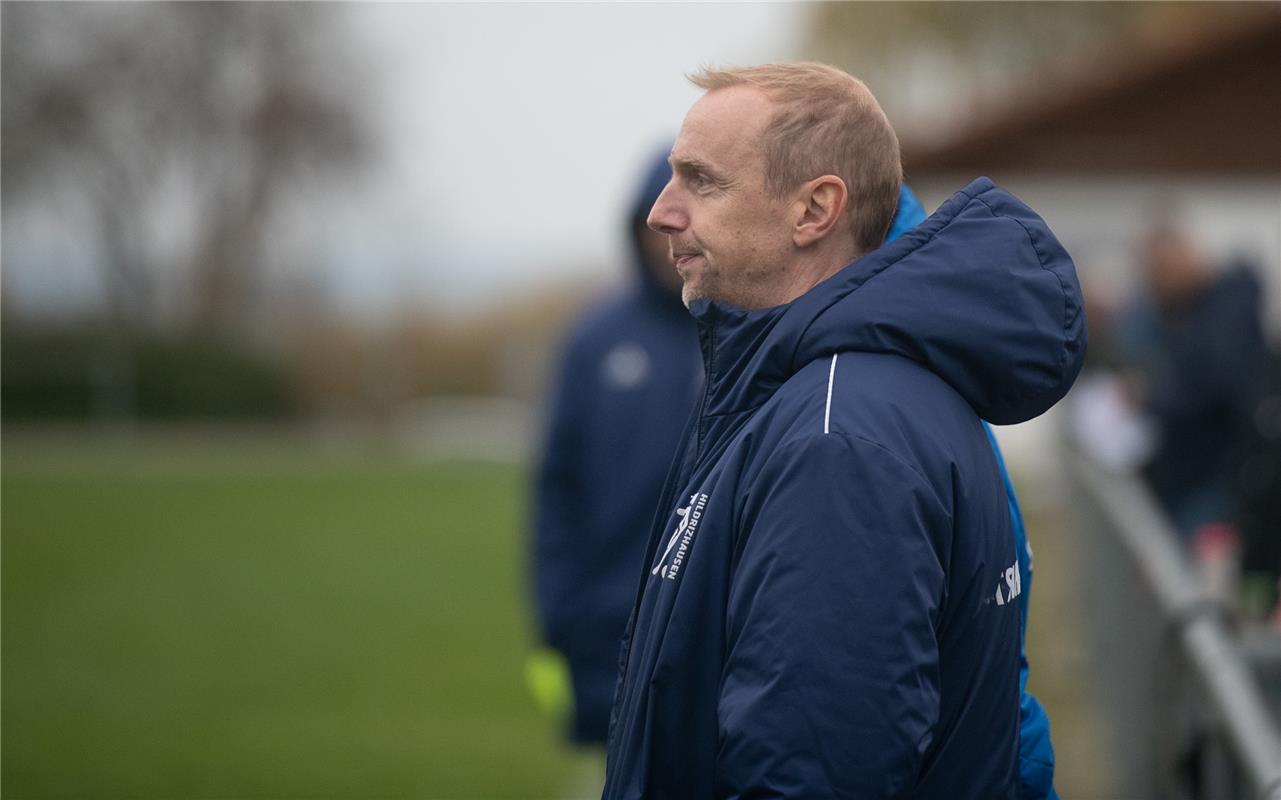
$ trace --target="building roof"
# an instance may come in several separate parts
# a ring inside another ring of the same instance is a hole
[[[1266,4],[1256,12],[1216,30],[1198,31],[1195,38],[1169,45],[1155,52],[1117,53],[1116,58],[1075,80],[1038,84],[954,136],[937,142],[904,141],[904,163],[909,179],[918,180],[932,173],[1004,173],[1070,174],[1161,173],[1224,174],[1281,177],[1281,6]]]

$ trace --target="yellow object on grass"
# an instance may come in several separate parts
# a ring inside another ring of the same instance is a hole
[[[536,650],[527,658],[525,668],[525,678],[527,687],[536,705],[545,716],[560,720],[567,719],[573,712],[573,702],[568,664],[560,653],[550,648],[541,648]]]

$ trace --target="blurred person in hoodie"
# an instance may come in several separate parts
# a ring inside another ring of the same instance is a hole
[[[1217,271],[1183,227],[1165,219],[1151,227],[1142,238],[1139,249],[1141,271],[1147,291],[1147,303],[1134,307],[1125,323],[1130,356],[1135,366],[1129,377],[1131,398],[1153,423],[1158,442],[1142,472],[1181,534],[1188,538],[1204,526],[1230,522],[1234,517],[1234,484],[1239,436],[1251,413],[1267,352],[1261,324],[1261,289],[1253,270],[1239,262]]]
[[[568,666],[572,700],[568,736],[578,744],[604,744],[618,673],[618,648],[632,600],[649,524],[684,423],[693,409],[702,381],[702,366],[694,324],[679,298],[680,281],[668,253],[666,238],[645,226],[648,211],[671,176],[665,152],[648,168],[627,218],[633,281],[625,291],[593,307],[570,329],[553,386],[548,425],[535,479],[532,581],[542,642],[563,657]]]

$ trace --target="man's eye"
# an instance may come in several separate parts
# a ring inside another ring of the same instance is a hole
[[[696,188],[705,188],[712,185],[711,179],[706,175],[702,173],[695,173],[691,176],[690,181],[691,185]]]

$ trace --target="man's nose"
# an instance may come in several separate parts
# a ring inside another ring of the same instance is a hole
[[[647,218],[647,224],[649,228],[661,234],[670,235],[683,231],[688,225],[688,218],[677,198],[677,192],[674,186],[674,181],[669,181],[656,200]]]

